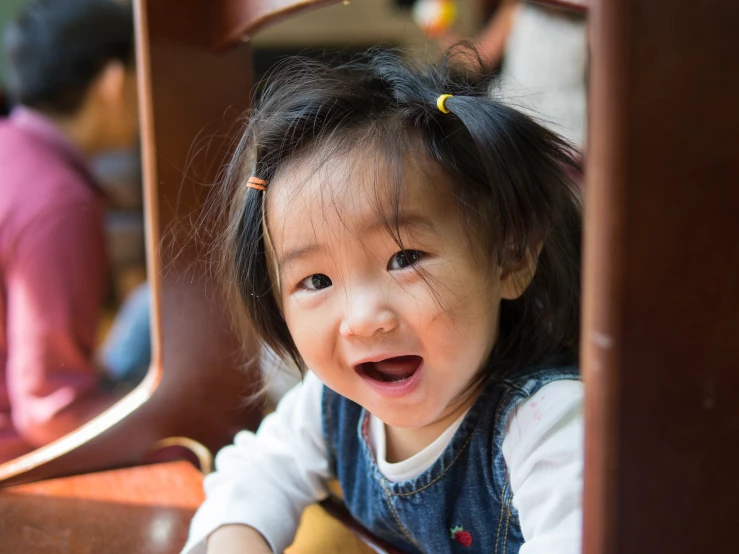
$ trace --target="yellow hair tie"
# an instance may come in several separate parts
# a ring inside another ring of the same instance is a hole
[[[442,113],[446,114],[450,113],[448,109],[445,107],[445,103],[447,99],[453,97],[453,95],[451,94],[441,94],[437,99],[436,103],[437,107]]]

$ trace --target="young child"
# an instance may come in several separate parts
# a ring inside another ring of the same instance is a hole
[[[582,388],[577,371],[581,218],[580,198],[565,171],[572,163],[569,145],[531,119],[488,97],[487,79],[449,55],[437,67],[413,69],[394,53],[378,53],[337,68],[301,59],[280,68],[251,116],[226,180],[230,199],[229,222],[222,246],[227,277],[246,320],[275,351],[307,370],[303,384],[289,392],[255,435],[244,431],[216,457],[217,471],[205,479],[207,499],[194,518],[185,552],[281,552],[292,542],[303,508],[327,494],[326,481],[338,478],[348,510],[373,533],[404,551],[433,553],[472,552],[575,554],[580,549],[582,468]]]

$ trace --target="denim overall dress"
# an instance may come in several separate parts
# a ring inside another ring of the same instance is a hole
[[[490,378],[441,456],[426,470],[414,478],[400,482],[389,481],[380,472],[368,439],[368,414],[362,407],[324,387],[323,398],[323,428],[332,468],[342,488],[345,504],[353,516],[375,535],[404,551],[435,554],[466,553],[517,554],[524,541],[517,513],[512,504],[513,497],[502,451],[502,445],[509,414],[521,402],[547,384],[559,380],[574,380],[579,378],[577,367],[551,367],[535,369],[511,376]]]

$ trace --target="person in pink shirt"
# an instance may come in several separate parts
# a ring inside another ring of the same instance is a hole
[[[97,325],[108,274],[102,206],[103,196],[88,169],[87,159],[104,150],[131,146],[136,138],[136,92],[132,14],[129,7],[114,0],[38,0],[31,3],[5,32],[4,49],[8,67],[7,90],[15,107],[8,118],[0,121],[0,463],[61,437],[110,406],[115,398],[101,386],[102,378],[95,361]]]

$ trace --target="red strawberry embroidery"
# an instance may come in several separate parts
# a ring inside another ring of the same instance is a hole
[[[472,535],[468,532],[464,530],[461,526],[457,526],[451,529],[451,538],[455,540],[459,544],[465,547],[470,547],[472,543]]]

